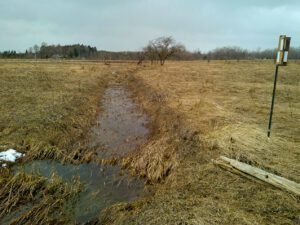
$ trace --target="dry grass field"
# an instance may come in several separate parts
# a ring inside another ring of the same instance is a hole
[[[0,96],[1,111],[0,112],[0,149],[3,150],[12,147],[20,149],[25,153],[31,154],[26,158],[39,158],[37,159],[47,158],[49,153],[50,158],[67,159],[85,144],[85,135],[93,123],[97,112],[100,108],[100,102],[102,93],[105,89],[112,74],[112,69],[102,64],[92,63],[82,63],[74,61],[65,62],[21,61],[0,61],[0,77],[1,81]]]
[[[186,127],[197,132],[200,139],[209,143],[223,154],[232,157],[257,165],[294,180],[300,182],[299,170],[300,154],[299,150],[300,134],[300,104],[299,100],[300,92],[300,62],[292,63],[287,67],[280,67],[271,139],[267,138],[266,133],[268,123],[275,67],[271,61],[247,61],[243,62],[229,61],[213,61],[209,63],[203,62],[170,63],[164,67],[149,67],[138,72],[135,77],[150,88],[160,97],[160,101],[173,112],[182,116]]]
[[[91,156],[86,144],[86,136],[97,114],[101,109],[100,101],[103,91],[110,85],[118,83],[132,91],[134,100],[140,103],[141,108],[150,119],[151,136],[147,142],[134,152],[120,159],[118,163],[136,175],[144,178],[148,185],[153,188],[155,194],[133,202],[117,204],[101,212],[96,224],[300,224],[299,197],[266,184],[244,178],[219,168],[211,162],[219,156],[224,155],[251,164],[300,183],[300,101],[300,62],[292,62],[286,67],[280,68],[271,138],[267,138],[267,127],[275,67],[272,61],[217,61],[169,62],[164,66],[146,64],[140,67],[130,63],[113,63],[109,65],[93,62],[0,61],[0,150],[15,148],[27,154],[23,161],[48,158],[79,163],[89,160]],[[8,201],[9,190],[2,188],[15,177],[9,171],[2,169],[0,175],[0,201]],[[30,192],[27,184],[35,180],[36,190],[48,191],[41,178],[29,178],[24,175],[24,183],[15,185],[25,191],[19,195]],[[62,198],[66,195],[72,196],[78,190],[65,190],[52,199]],[[14,203],[27,202],[28,198],[20,198],[9,203],[11,208]],[[41,207],[38,210],[49,210]],[[51,215],[39,213],[47,217]]]
[[[0,66],[0,151],[13,148],[26,154],[22,162],[27,161],[49,159],[79,163],[91,160],[92,150],[87,149],[86,136],[91,127],[100,108],[101,96],[111,79],[112,70],[103,64],[72,62],[23,61],[15,60],[7,61],[1,60]],[[0,168],[0,218],[24,204],[33,203],[35,208],[16,220],[14,224],[64,224],[73,220],[69,215],[65,215],[60,212],[68,200],[80,191],[78,180],[71,184],[64,183],[61,178],[54,174],[49,183],[42,177],[25,173],[14,173],[9,169]]]
[[[243,178],[216,167],[211,161],[221,155],[229,156],[299,182],[300,158],[300,128],[300,106],[299,102],[300,88],[300,62],[294,62],[280,70],[271,138],[267,139],[267,129],[275,66],[271,61],[206,61],[196,62],[169,62],[164,67],[154,66],[147,66],[129,75],[128,86],[134,91],[138,101],[154,121],[153,138],[134,156],[123,161],[124,165],[154,183],[162,180],[153,199],[146,204],[143,201],[127,207],[120,205],[115,208],[120,214],[119,218],[113,209],[107,211],[104,222],[119,224],[298,224],[300,220],[299,198],[265,184]],[[128,218],[123,216],[128,213],[132,215]],[[130,212],[125,211],[128,207]]]

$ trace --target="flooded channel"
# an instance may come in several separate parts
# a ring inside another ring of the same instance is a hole
[[[75,176],[80,178],[80,182],[84,185],[84,189],[81,193],[77,202],[74,206],[74,217],[76,222],[83,223],[90,221],[98,215],[101,210],[115,203],[129,201],[145,195],[145,193],[143,181],[132,177],[117,166],[101,166],[95,163],[77,165],[67,164],[63,164],[53,161],[33,161],[17,168],[17,170],[24,170],[29,173],[36,173],[49,178],[54,171],[67,182],[71,181]],[[121,87],[112,87],[107,89],[101,101],[102,109],[97,118],[96,124],[91,128],[91,132],[89,140],[89,147],[99,149],[98,157],[103,158],[107,158],[113,156],[122,156],[135,149],[141,144],[146,141],[149,131],[146,126],[148,121],[146,116],[139,112],[137,105],[132,100],[128,91]]]
[[[74,177],[79,177],[81,182],[84,186],[83,190],[80,194],[78,200],[72,208],[72,213],[76,222],[83,223],[90,221],[97,216],[102,209],[115,203],[133,200],[144,195],[145,194],[143,182],[140,180],[132,177],[116,166],[100,166],[94,163],[77,165],[65,164],[64,165],[58,162],[48,161],[35,161],[25,165],[22,169],[26,172],[31,173],[35,173],[50,178],[53,173],[54,172],[61,177],[67,182],[71,182]]]
[[[90,143],[91,147],[95,147],[104,148],[104,152],[100,153],[101,157],[120,156],[124,155],[130,151],[134,150],[139,145],[145,141],[150,131],[145,127],[148,122],[147,117],[137,110],[137,106],[130,97],[130,92],[120,87],[108,88],[102,100],[102,106],[104,110],[98,116],[96,125],[92,129],[90,137]]]

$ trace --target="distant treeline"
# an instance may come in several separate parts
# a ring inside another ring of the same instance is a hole
[[[43,43],[39,46],[35,45],[24,52],[17,52],[14,50],[0,52],[0,58],[23,59],[81,59],[104,60],[102,61],[111,60],[140,60],[142,58],[148,59],[146,54],[142,51],[129,51],[115,52],[99,50],[95,47],[87,46],[82,44],[68,45],[48,45]],[[185,50],[178,52],[170,57],[171,60],[212,60],[216,59],[221,60],[234,60],[257,59],[275,59],[277,50],[275,49],[271,49],[251,51],[237,47],[221,47],[205,53],[200,52],[202,51],[196,51],[192,52]],[[289,59],[300,59],[300,47],[291,47],[289,54]]]
[[[240,60],[263,59],[275,59],[277,54],[277,49],[270,49],[250,51],[239,47],[223,47],[221,48],[217,48],[213,50],[206,53],[203,53],[199,51],[193,52],[185,51],[171,57],[172,59],[185,60]],[[300,47],[291,47],[289,51],[289,59],[300,59]]]
[[[252,51],[248,51],[248,50],[237,47],[224,47],[222,48],[218,48],[212,51],[208,52],[205,56],[206,58],[211,59],[235,59],[242,59],[240,60],[247,59],[276,59],[277,49],[269,49]],[[289,51],[289,59],[300,59],[300,47],[294,48],[296,47],[292,47]]]
[[[35,58],[46,59],[53,58],[57,59],[59,58],[64,59],[62,58],[69,59],[84,59],[97,58],[98,56],[98,52],[96,47],[87,46],[78,44],[74,45],[47,45],[46,43],[42,43],[41,46],[35,45],[26,50],[25,52],[21,53],[17,53],[13,50],[9,51],[0,52],[0,57],[5,58],[26,58],[30,59]]]

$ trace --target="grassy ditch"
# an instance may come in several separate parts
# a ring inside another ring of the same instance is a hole
[[[15,148],[27,154],[24,160],[41,159],[54,159],[78,163],[91,160],[94,150],[86,148],[86,136],[95,118],[103,91],[110,84],[120,84],[128,87],[133,93],[133,97],[150,118],[152,134],[148,141],[135,151],[120,159],[112,159],[110,163],[118,163],[136,175],[143,177],[154,190],[154,195],[129,203],[120,203],[102,211],[94,224],[267,224],[298,224],[300,220],[299,198],[268,185],[243,178],[216,167],[211,161],[222,154],[251,164],[299,182],[299,120],[300,106],[298,101],[300,66],[299,62],[291,62],[289,66],[281,69],[278,84],[272,139],[266,139],[266,132],[268,113],[273,81],[274,64],[269,61],[219,61],[169,62],[164,67],[146,64],[143,68],[127,64],[114,64],[106,65],[94,63],[68,62],[10,62],[0,61],[0,102],[1,106],[0,121],[0,150]],[[15,224],[29,223],[29,218],[39,214],[39,223],[59,223],[56,216],[64,204],[62,199],[77,193],[58,181],[53,184],[59,193],[47,191],[51,185],[39,177],[19,174],[23,180],[20,184],[7,170],[1,170],[0,183],[1,202],[8,202],[2,210],[14,210],[20,205],[35,200],[30,196],[44,196],[42,201],[17,219]],[[4,188],[6,184],[11,184],[18,197],[11,200],[9,188]],[[46,205],[55,205],[52,212]],[[51,222],[44,218],[54,218]],[[23,193],[30,193],[23,197]]]
[[[123,165],[134,173],[145,178],[155,187],[156,191],[153,197],[131,203],[116,205],[104,211],[99,217],[99,224],[261,224],[298,224],[300,220],[299,198],[268,185],[243,178],[216,167],[211,161],[222,154],[249,163],[299,182],[299,126],[298,122],[300,106],[298,102],[300,63],[294,62],[280,72],[285,75],[280,78],[279,82],[274,120],[272,139],[266,139],[266,130],[273,80],[274,64],[269,61],[222,61],[198,62],[170,62],[164,67],[148,65],[129,74],[127,78],[127,85],[134,92],[136,99],[154,122],[152,127],[153,137],[135,153],[123,160]]]
[[[84,150],[85,142],[85,137],[92,123],[100,106],[101,95],[106,87],[108,81],[111,74],[110,69],[102,65],[90,64],[48,62],[10,62],[0,61],[0,106],[0,150],[4,150],[8,148],[15,148],[26,153],[26,160],[51,158],[52,159],[72,161],[74,158],[78,159],[84,157],[80,153]]]
[[[47,159],[73,163],[90,162],[94,157],[94,150],[87,147],[87,139],[88,133],[101,107],[101,97],[110,82],[114,82],[114,74],[127,68],[119,65],[107,66],[103,64],[93,63],[46,61],[10,61],[0,60],[0,151],[12,148],[26,154],[18,163],[25,163],[32,160],[40,160]],[[74,200],[80,189],[80,183],[75,180],[71,183],[65,183],[58,175],[54,175],[48,180],[38,175],[29,174],[24,172],[13,172],[9,169],[0,168],[0,220],[11,214],[14,219],[11,224],[64,224],[69,223],[74,224],[74,217],[66,207],[70,207],[70,201]],[[24,207],[29,209],[22,211]]]

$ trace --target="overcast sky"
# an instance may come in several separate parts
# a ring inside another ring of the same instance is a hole
[[[117,51],[122,50],[139,50],[151,39],[161,36],[172,36],[178,41],[182,43],[190,50],[197,50],[205,51],[224,46],[237,46],[250,49],[277,47],[278,38],[279,34],[286,34],[292,37],[292,46],[300,46],[300,0],[0,0],[0,51],[12,49],[22,51],[37,43],[46,42],[50,44],[66,44],[81,43],[95,46],[100,49]]]

